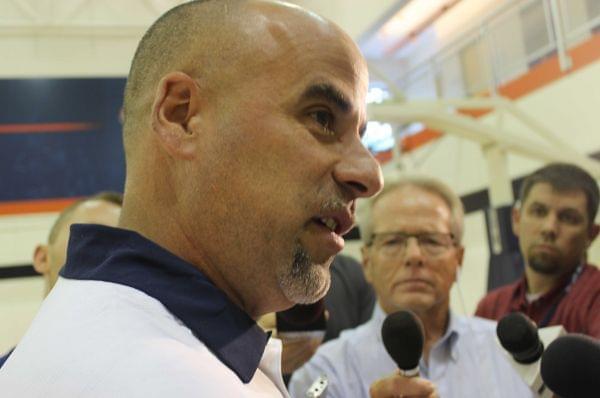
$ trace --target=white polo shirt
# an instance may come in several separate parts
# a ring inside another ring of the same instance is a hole
[[[280,371],[281,342],[266,335],[243,311],[232,303],[194,267],[134,232],[101,226],[77,225],[72,227],[68,259],[57,284],[45,301],[28,331],[0,372],[0,396],[13,397],[247,397],[288,397]]]

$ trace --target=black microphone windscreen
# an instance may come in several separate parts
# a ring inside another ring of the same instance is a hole
[[[540,340],[535,323],[523,314],[518,312],[514,312],[505,316],[498,322],[496,330],[498,337],[503,348],[509,352],[517,362],[525,364],[536,362],[541,357],[543,350],[543,344]]]
[[[541,364],[541,375],[544,382],[551,391],[563,398],[588,398],[600,395],[600,342],[590,337],[578,334],[569,334],[560,337],[549,344],[542,357]]]
[[[403,310],[388,315],[384,321],[382,327],[382,337],[385,348],[389,354],[401,370],[407,371],[417,368],[422,354],[424,341],[423,328],[421,321],[414,313],[410,311]]]
[[[278,315],[282,319],[289,324],[297,327],[301,327],[315,322],[322,314],[325,310],[324,300],[321,299],[314,303],[306,305],[298,304],[284,311],[279,312]]]

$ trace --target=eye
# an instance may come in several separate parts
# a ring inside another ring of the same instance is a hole
[[[421,244],[432,246],[441,246],[444,244],[439,240],[441,239],[436,237],[430,236],[421,236],[419,240]]]
[[[529,212],[531,215],[538,216],[542,216],[546,215],[547,211],[545,207],[544,206],[534,205],[529,208]]]
[[[383,243],[384,246],[394,246],[403,245],[405,240],[404,238],[397,236],[395,237],[391,237],[385,240]]]
[[[310,113],[311,118],[320,125],[322,132],[326,135],[331,136],[335,135],[335,131],[333,130],[334,120],[334,115],[330,112],[326,110],[317,110]]]
[[[559,215],[559,220],[567,224],[575,225],[579,224],[582,220],[582,216],[581,218],[578,214],[575,214],[571,212],[564,212]]]

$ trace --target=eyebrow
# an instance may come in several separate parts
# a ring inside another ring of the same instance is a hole
[[[352,107],[347,97],[338,89],[331,84],[324,83],[312,85],[305,90],[301,97],[302,100],[317,99],[325,100],[332,103],[344,113],[349,113]]]
[[[341,90],[330,84],[326,83],[310,85],[301,96],[302,101],[313,99],[322,99],[334,104],[336,107],[344,113],[350,113],[352,107],[350,102]],[[363,122],[359,129],[359,136],[362,138],[366,132],[367,124]]]
[[[581,215],[581,211],[575,207],[571,207],[567,206],[566,207],[562,207],[556,210],[559,212],[570,211],[576,212]],[[550,207],[549,206],[548,204],[542,202],[536,201],[535,201],[530,204],[530,208],[532,206],[540,206],[546,208]]]

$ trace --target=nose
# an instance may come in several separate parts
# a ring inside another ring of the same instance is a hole
[[[364,198],[372,196],[379,192],[383,186],[383,179],[381,169],[379,164],[369,151],[363,145],[358,138],[353,138],[350,145],[343,154],[343,159],[337,163],[334,172],[334,177],[338,183],[344,187],[346,191],[349,191],[354,198]]]
[[[553,240],[556,238],[558,226],[558,219],[556,215],[550,212],[543,220],[541,232],[544,239],[549,240]]]
[[[423,255],[422,250],[418,242],[417,238],[411,236],[406,242],[406,246],[404,252],[404,260],[405,266],[409,267],[414,266],[422,266],[424,259]]]

